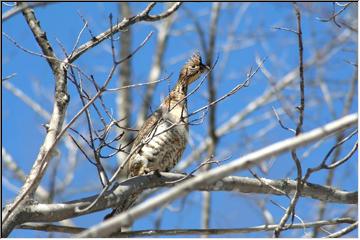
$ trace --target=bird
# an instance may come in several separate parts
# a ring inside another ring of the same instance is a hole
[[[188,121],[187,100],[188,86],[195,81],[204,73],[210,70],[210,66],[203,64],[200,53],[195,52],[185,64],[181,70],[176,84],[154,113],[150,115],[139,130],[131,148],[129,158],[125,166],[127,174],[127,178],[144,175],[151,173],[159,174],[159,172],[168,172],[172,170],[181,158],[187,144],[189,128]],[[136,194],[128,199],[122,206],[114,209],[115,210],[104,218],[106,219],[131,207],[139,194]]]

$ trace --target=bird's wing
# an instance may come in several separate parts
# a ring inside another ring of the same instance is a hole
[[[158,123],[161,119],[162,113],[161,108],[156,111],[149,117],[147,119],[142,126],[138,132],[138,133],[133,143],[131,148],[130,153],[140,144],[143,139],[147,137],[150,133],[158,124]],[[122,171],[120,174],[120,179],[122,180],[126,178],[128,178],[129,173],[129,169],[131,162],[131,160],[126,162]],[[142,148],[138,148],[132,155],[132,156],[136,155],[136,152],[140,152],[138,151]]]
[[[133,149],[139,144],[140,144],[143,139],[147,137],[158,124],[158,123],[161,119],[162,113],[161,108],[160,108],[154,112],[144,123],[140,129],[137,136],[134,141],[132,148]]]

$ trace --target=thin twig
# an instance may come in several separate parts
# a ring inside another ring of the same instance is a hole
[[[300,111],[299,112],[298,121],[295,133],[295,136],[299,136],[301,134],[303,125],[305,106],[305,92],[304,94],[305,87],[303,59],[303,45],[301,23],[301,15],[300,10],[296,3],[293,4],[297,20],[297,34],[298,38],[299,60],[299,66],[300,84],[299,89],[300,87],[300,106],[296,108]],[[296,166],[297,172],[297,184],[296,191],[291,201],[289,206],[280,221],[278,227],[274,231],[274,236],[279,237],[282,230],[284,230],[284,226],[291,214],[292,216],[292,224],[294,219],[295,214],[295,210],[296,204],[301,194],[302,182],[302,167],[300,161],[298,157],[295,148],[291,152],[292,158]]]
[[[277,206],[286,212],[287,210],[287,208],[286,208],[272,200],[269,201],[276,206]],[[304,224],[304,221],[298,216],[294,213],[293,215],[303,224]],[[293,222],[289,225],[291,226],[293,223]],[[305,232],[305,229],[304,230]]]
[[[216,39],[218,27],[218,21],[220,13],[221,7],[221,2],[213,2],[211,10],[209,38],[209,44],[207,49],[205,44],[203,47],[203,50],[206,54],[206,65],[211,66],[213,62],[214,55],[216,47]],[[211,160],[216,154],[216,150],[218,139],[215,133],[216,127],[215,128],[216,118],[216,105],[209,108],[209,115],[208,133],[211,139],[211,143],[208,152],[208,156]],[[203,229],[207,229],[210,227],[211,211],[211,192],[205,191],[202,193],[203,197],[202,208],[201,225]],[[208,103],[215,101],[216,97],[216,89],[214,85],[214,75],[212,71],[208,75]],[[206,164],[200,169],[203,171],[207,171],[212,168],[210,164]],[[202,235],[202,237],[209,237],[206,235]],[[200,39],[202,38],[200,34]]]
[[[151,3],[139,14],[135,16],[129,18],[125,18],[119,23],[113,27],[99,34],[93,38],[89,41],[83,44],[74,51],[71,58],[67,59],[70,64],[78,58],[89,49],[94,47],[103,41],[108,38],[116,32],[124,30],[131,25],[141,21],[156,21],[167,17],[174,13],[178,9],[182,3],[180,2],[176,2],[168,9],[162,13],[157,15],[149,15],[150,10],[155,6],[155,3]]]
[[[166,77],[161,79],[150,82],[139,83],[135,84],[128,85],[116,88],[108,88],[105,90],[110,92],[113,91],[118,91],[126,89],[139,87],[143,86],[150,85],[165,81],[171,77],[171,75],[170,75]],[[126,127],[126,128],[122,126],[122,128],[129,129],[129,127]]]
[[[282,190],[273,186],[274,185],[269,184],[261,178],[254,172],[250,169],[248,169],[251,174],[257,179],[261,182],[260,183],[265,185],[284,195],[289,199],[290,199],[290,198],[287,193],[286,193]]]
[[[281,127],[286,130],[290,131],[294,133],[295,133],[297,132],[293,129],[285,126],[282,122],[277,112],[276,113],[276,109],[272,106],[273,111]]]
[[[338,22],[337,24],[336,17],[339,15],[349,6],[350,6],[351,2],[350,3],[346,3],[346,4],[342,6],[343,8],[337,12],[335,14],[335,3],[333,3],[333,14],[328,18],[318,18],[316,19],[322,22],[326,22],[333,21],[336,26],[340,28],[341,28],[341,26]]]
[[[351,151],[343,158],[327,166],[326,169],[333,169],[339,166],[351,158],[358,148],[358,142],[356,142]]]
[[[358,221],[345,228],[339,231],[334,233],[327,236],[325,237],[330,238],[337,238],[341,237],[350,232],[354,230],[358,227]]]
[[[16,76],[18,74],[15,73],[13,73],[9,75],[4,77],[3,79],[2,77],[2,82],[6,81]]]
[[[189,117],[205,110],[221,101],[234,94],[238,91],[244,87],[248,87],[253,76],[257,73],[260,68],[260,67],[266,60],[266,58],[264,58],[255,70],[249,74],[248,75],[245,81],[237,85],[231,90],[230,91],[219,98],[203,107],[200,108],[188,114],[188,118]]]
[[[298,35],[299,34],[298,31],[288,28],[282,27],[272,27],[275,28],[273,29],[286,31],[297,34]]]
[[[48,4],[55,3],[57,2],[31,2],[25,5],[19,6],[15,6],[11,9],[6,12],[2,15],[2,21],[6,21],[7,20],[13,16],[24,10],[25,8],[29,7],[34,8],[40,6],[44,6]],[[4,4],[4,2],[1,3]]]
[[[354,153],[357,149],[357,143],[355,144],[353,148],[348,155],[344,157],[344,158],[329,165],[326,164],[327,159],[329,158],[333,151],[353,137],[353,136],[357,134],[358,130],[359,129],[356,129],[346,137],[341,140],[338,141],[328,152],[324,158],[318,166],[312,168],[308,168],[303,180],[305,182],[309,179],[310,175],[314,172],[316,172],[322,169],[331,169],[336,167],[348,160]]]

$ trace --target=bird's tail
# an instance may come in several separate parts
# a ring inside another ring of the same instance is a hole
[[[140,195],[142,193],[135,193],[131,195],[130,194],[129,198],[124,201],[121,206],[117,206],[119,207],[113,209],[111,213],[107,214],[104,218],[104,221],[117,215],[129,209],[133,206]],[[124,228],[128,228],[131,226],[125,226],[121,228],[121,232],[122,230],[123,232]]]

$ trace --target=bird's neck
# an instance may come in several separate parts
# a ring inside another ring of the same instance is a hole
[[[175,94],[182,95],[186,96],[187,92],[188,86],[186,82],[186,80],[180,79],[178,81],[171,92],[173,92]]]
[[[167,97],[164,101],[165,105],[174,106],[174,105],[178,105],[186,108],[187,106],[187,100],[186,98],[188,87],[186,79],[180,78],[179,76],[179,79],[176,84]]]

